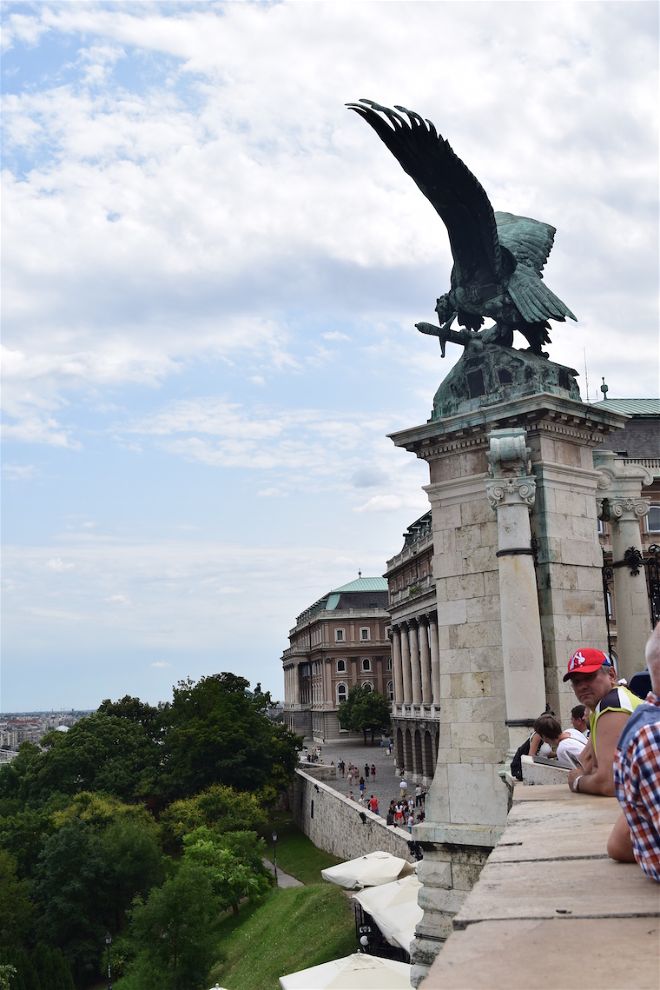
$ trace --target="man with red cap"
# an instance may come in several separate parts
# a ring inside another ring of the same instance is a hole
[[[569,659],[564,681],[570,681],[578,701],[591,710],[589,743],[579,758],[582,766],[571,771],[568,776],[569,788],[575,792],[606,796],[614,796],[613,762],[618,740],[631,712],[643,702],[625,687],[617,685],[617,676],[613,662],[604,652],[593,648],[583,647],[576,651]]]

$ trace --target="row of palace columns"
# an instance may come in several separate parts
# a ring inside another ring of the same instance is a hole
[[[440,705],[440,676],[437,616],[434,611],[391,625],[395,705]]]
[[[285,703],[292,705],[299,705],[301,700],[300,697],[300,688],[297,665],[292,666],[284,669],[285,687]]]

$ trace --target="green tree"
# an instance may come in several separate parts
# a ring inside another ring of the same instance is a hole
[[[386,697],[378,692],[372,691],[364,685],[360,685],[350,689],[347,699],[339,705],[338,716],[341,727],[355,731],[362,731],[365,745],[367,741],[367,732],[371,732],[371,741],[373,745],[375,732],[388,729],[390,725],[390,703]]]
[[[46,838],[55,830],[49,809],[45,807],[40,809],[26,808],[13,814],[0,817],[0,848],[10,853],[16,862],[18,875],[23,878],[30,877],[35,869],[40,851]]]
[[[149,738],[156,740],[161,737],[163,729],[163,714],[168,705],[162,703],[158,706],[152,706],[133,696],[126,695],[117,701],[106,699],[99,704],[98,713],[111,716],[124,718],[141,726]]]
[[[61,951],[39,942],[32,955],[35,968],[41,984],[42,990],[75,990],[70,968]]]
[[[131,932],[136,958],[129,972],[141,990],[198,990],[206,986],[205,980],[215,955],[215,928],[218,918],[218,902],[207,870],[197,863],[183,862],[175,874],[161,886],[152,890],[146,902],[136,904],[131,914]]]
[[[38,765],[31,766],[24,783],[24,796],[36,801],[46,800],[53,792],[72,794],[82,791],[102,791],[128,801],[144,797],[153,789],[160,754],[158,745],[148,737],[142,726],[125,718],[95,713],[79,721],[66,733],[50,732],[41,742],[47,749]]]
[[[18,798],[22,800],[25,796],[23,783],[26,777],[29,778],[43,759],[43,751],[33,743],[25,742],[19,746],[18,754],[12,762],[0,766],[0,798],[4,799],[11,798]]]
[[[204,868],[211,881],[213,891],[222,910],[231,907],[236,914],[243,899],[252,900],[262,897],[271,886],[271,875],[263,865],[264,843],[254,832],[238,832],[222,834],[206,827],[200,827],[184,837],[184,863],[193,863]]]
[[[172,802],[163,812],[159,821],[162,830],[164,846],[171,851],[178,851],[183,837],[188,833],[202,826],[212,827],[217,831],[255,830],[265,825],[267,817],[259,798],[253,794],[239,791],[226,785],[215,784],[194,796]]]
[[[165,864],[158,840],[156,823],[143,823],[127,818],[119,818],[104,829],[99,838],[100,851],[105,865],[108,909],[113,911],[109,926],[113,932],[120,930],[123,926],[126,914],[136,896],[146,896],[151,889],[163,881],[165,873]]]
[[[17,875],[15,860],[4,850],[0,850],[0,947],[9,948],[20,945],[25,943],[30,933],[33,913],[28,884],[24,880],[20,880]]]
[[[268,718],[268,696],[263,694],[249,694],[249,681],[230,673],[223,673],[202,678],[196,683],[190,680],[182,681],[175,687],[172,703],[164,714],[165,728],[163,747],[163,786],[169,800],[197,793],[215,783],[222,783],[243,791],[256,791],[274,782],[277,787],[286,787],[296,765],[298,738]]]
[[[11,990],[11,985],[13,977],[16,975],[16,969],[14,966],[7,964],[0,964],[0,990]]]
[[[52,946],[59,946],[72,966],[77,982],[86,982],[96,974],[105,934],[111,922],[113,913],[108,901],[110,886],[107,866],[97,837],[90,826],[80,821],[72,821],[65,825],[45,841],[36,869],[33,884],[33,894],[37,909],[37,928],[44,942]]]

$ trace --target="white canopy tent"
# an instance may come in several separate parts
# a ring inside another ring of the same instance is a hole
[[[410,966],[393,960],[358,953],[354,954],[294,973],[279,978],[281,990],[410,990]]]
[[[414,866],[405,860],[383,851],[377,851],[320,871],[323,878],[346,889],[352,890],[389,883],[414,872]]]
[[[423,912],[418,903],[418,895],[421,885],[416,875],[409,875],[399,880],[356,893],[352,896],[372,918],[389,944],[402,948],[405,952],[410,953],[410,945],[415,933],[415,927],[422,918]]]

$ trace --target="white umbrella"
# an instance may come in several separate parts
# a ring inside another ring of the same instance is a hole
[[[410,966],[397,961],[358,953],[314,967],[281,977],[279,981],[282,990],[410,990]]]
[[[362,887],[375,886],[388,883],[413,872],[414,868],[412,864],[405,860],[384,851],[377,851],[320,871],[322,877],[327,880],[347,889],[358,889]]]
[[[389,944],[403,948],[406,952],[410,953],[410,944],[415,934],[415,927],[424,915],[418,904],[418,895],[421,885],[416,875],[410,875],[394,882],[358,892],[352,896],[372,918]]]

